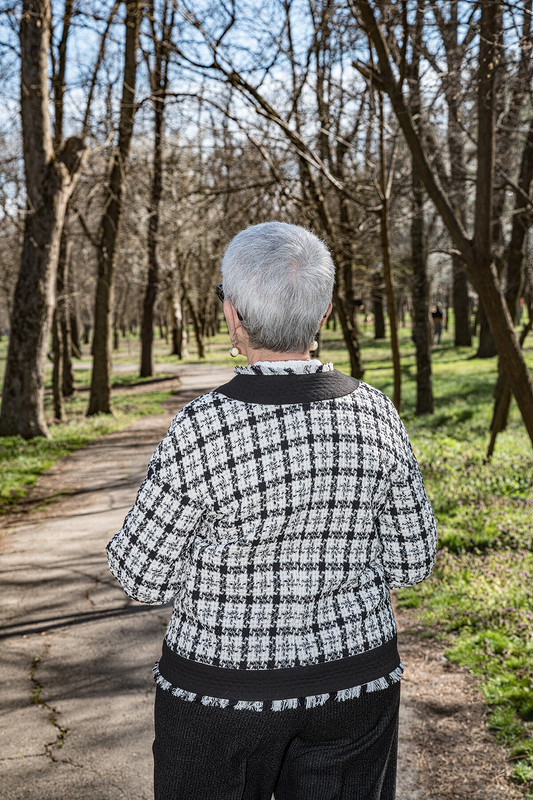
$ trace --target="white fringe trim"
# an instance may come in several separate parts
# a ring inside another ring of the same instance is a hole
[[[203,705],[223,708],[229,705],[230,701],[229,699],[219,698],[207,696],[201,696],[201,702]]]
[[[330,699],[331,695],[329,694],[321,694],[317,695],[305,697],[305,708],[312,708],[317,707],[323,705],[326,701]]]
[[[359,698],[362,690],[362,686],[356,686],[354,687],[337,691],[334,698],[338,701],[345,701],[353,699]]]
[[[400,681],[405,667],[401,663],[396,669],[388,675],[365,684],[341,690],[331,694],[322,694],[304,697],[270,701],[270,706],[262,701],[233,701],[226,698],[220,698],[209,696],[202,696],[174,687],[161,675],[157,664],[153,667],[153,672],[156,683],[163,690],[170,691],[173,695],[189,702],[198,701],[207,706],[224,708],[230,706],[236,710],[263,711],[266,705],[267,710],[282,711],[304,707],[308,709],[321,706],[331,699],[341,702],[358,698],[364,694],[386,689],[390,686]]]
[[[298,708],[299,704],[299,698],[292,698],[290,699],[280,700],[276,700],[271,702],[271,710],[276,711],[281,711]]]
[[[233,708],[236,710],[243,710],[262,711],[264,706],[263,701],[238,701]]]

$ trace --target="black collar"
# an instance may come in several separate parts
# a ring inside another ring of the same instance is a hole
[[[333,399],[345,396],[356,390],[359,385],[359,381],[334,370],[307,374],[271,375],[245,375],[239,374],[229,382],[219,387],[215,391],[232,399],[249,403],[269,405],[298,404],[303,404]]]

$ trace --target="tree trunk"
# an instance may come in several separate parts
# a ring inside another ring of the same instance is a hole
[[[506,300],[513,322],[517,322],[518,305],[524,282],[524,254],[527,234],[532,221],[528,200],[531,184],[533,180],[533,120],[531,120],[527,138],[524,147],[522,155],[520,173],[518,181],[518,189],[515,193],[515,204],[513,213],[510,239],[506,254],[507,258],[507,285],[505,293]]]
[[[72,355],[76,358],[81,358],[81,340],[80,325],[78,307],[78,298],[77,293],[74,289],[73,279],[71,270],[69,269],[68,278],[69,312],[71,335]]]
[[[336,286],[335,285],[333,295],[335,309],[340,321],[345,345],[349,355],[351,376],[357,378],[362,378],[364,371],[361,360],[358,332],[353,326],[346,314],[346,310],[340,297]]]
[[[483,303],[480,301],[478,314],[479,334],[478,348],[476,352],[476,357],[482,359],[491,358],[497,355],[497,350],[489,321],[485,312]]]
[[[190,296],[188,289],[184,288],[184,300],[189,310],[191,317],[194,332],[198,350],[198,358],[202,359],[205,358],[205,351],[202,327],[201,322],[191,297]]]
[[[372,277],[372,302],[374,321],[374,339],[378,340],[386,338],[386,332],[383,302],[383,278],[381,272],[375,272]]]
[[[28,202],[25,220],[23,245],[18,279],[15,291],[0,417],[0,435],[21,435],[26,438],[48,435],[44,412],[44,377],[54,301],[54,293],[61,232],[67,203],[83,164],[83,143],[76,137],[69,139],[58,153],[54,155],[49,113],[48,64],[51,15],[51,0],[23,0],[20,29],[21,53],[21,113],[25,174]]]
[[[181,301],[178,303],[170,293],[167,298],[168,317],[172,332],[172,349],[171,354],[176,356],[180,359],[187,356],[187,330],[184,321],[184,315]]]
[[[393,364],[393,402],[397,410],[401,411],[401,368],[399,348],[397,324],[390,252],[389,212],[388,207],[388,199],[383,197],[382,204],[383,207],[380,215],[381,229],[381,243],[387,300],[391,342],[391,352]]]
[[[445,46],[448,69],[448,76],[445,80],[445,92],[448,109],[447,130],[447,137],[451,176],[450,197],[457,215],[464,226],[466,216],[465,211],[467,205],[467,172],[465,162],[465,149],[466,133],[460,121],[463,114],[461,98],[457,78],[464,68],[464,49],[459,42],[458,4],[455,0],[449,4],[450,21],[441,32]],[[469,308],[468,283],[464,261],[459,254],[452,254],[452,286],[455,327],[454,332],[454,346],[471,346],[472,342]]]
[[[417,376],[417,387],[416,414],[421,415],[434,412],[434,401],[432,385],[431,348],[431,329],[429,319],[429,284],[426,267],[426,251],[424,237],[423,193],[416,166],[412,166],[413,202],[413,217],[411,225],[411,240],[413,273],[412,278],[413,313],[413,338],[416,350]]]
[[[115,150],[109,183],[106,190],[106,203],[100,226],[98,256],[98,270],[95,303],[93,348],[93,365],[89,405],[87,414],[112,413],[111,402],[111,335],[114,279],[117,245],[122,213],[122,201],[135,112],[135,90],[137,67],[137,54],[141,16],[141,0],[128,0],[126,7],[126,28],[123,85],[117,149]]]
[[[380,224],[380,234],[383,268],[385,283],[390,330],[391,353],[393,364],[393,402],[398,412],[401,410],[401,369],[395,299],[392,271],[389,220],[389,206],[392,172],[393,168],[391,163],[389,177],[386,171],[385,148],[384,139],[385,125],[383,113],[383,96],[380,91],[379,98],[380,186],[381,201]]]
[[[515,205],[512,221],[510,240],[507,250],[507,287],[505,293],[506,302],[513,322],[517,323],[518,304],[524,281],[524,247],[531,219],[528,209],[527,199],[533,177],[533,121],[531,121],[529,130],[522,156],[520,173],[518,183],[518,189],[515,193]],[[491,428],[492,434],[487,456],[491,458],[497,434],[506,428],[510,404],[510,391],[508,382],[500,359],[498,381],[496,387],[492,421]],[[527,326],[519,339],[522,346],[528,331]],[[529,327],[532,322],[530,313]]]
[[[411,230],[413,325],[412,335],[415,344],[417,368],[417,386],[416,415],[433,413],[434,405],[432,382],[431,349],[432,340],[429,318],[429,284],[426,265],[427,255],[424,231],[424,193],[416,163],[412,163],[412,183],[413,193]],[[420,56],[425,3],[418,1],[417,8],[410,88],[411,110],[415,119],[421,120],[420,73]]]
[[[460,256],[453,254],[452,259],[453,301],[454,317],[454,343],[456,347],[472,345],[472,334],[470,320],[470,305],[468,284],[464,262]]]
[[[53,315],[52,332],[52,346],[53,360],[52,383],[54,412],[54,416],[57,421],[61,421],[65,420],[64,399],[62,386],[63,380],[63,345],[61,324],[57,307]]]
[[[493,454],[498,433],[506,428],[507,422],[512,396],[507,375],[503,370],[501,360],[499,361],[499,375],[495,393],[495,400],[491,425],[491,434],[486,459],[490,460]],[[528,322],[524,327],[520,336],[519,343],[522,348],[526,339],[533,326],[533,309],[531,303],[529,306],[529,318]]]
[[[74,393],[74,376],[72,360],[72,350],[70,306],[67,287],[69,283],[70,253],[71,248],[68,239],[68,225],[65,219],[62,231],[56,283],[56,311],[61,329],[61,370],[62,374],[61,389],[64,397],[71,397]]]
[[[163,30],[160,40],[155,40],[155,65],[151,79],[152,99],[154,114],[153,169],[149,210],[147,243],[148,255],[148,275],[143,304],[143,311],[141,329],[141,354],[140,377],[152,376],[155,370],[153,351],[154,308],[157,297],[159,278],[159,268],[157,246],[162,189],[163,167],[163,140],[164,116],[167,82],[167,55],[168,51],[166,39],[166,3],[163,13]]]

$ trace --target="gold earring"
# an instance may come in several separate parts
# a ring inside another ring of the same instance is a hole
[[[236,341],[235,340],[231,340],[231,344],[232,344],[231,348],[229,349],[229,353],[232,358],[235,358],[240,354],[238,349],[236,345]]]
[[[319,346],[319,344],[317,340],[313,340],[313,341],[310,346],[309,350],[312,352],[317,350]]]

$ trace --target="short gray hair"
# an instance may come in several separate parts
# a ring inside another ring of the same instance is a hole
[[[286,353],[304,353],[310,346],[331,301],[335,269],[329,250],[317,236],[300,226],[274,221],[251,226],[237,234],[229,244],[222,262],[222,271],[224,296],[231,301],[241,317],[252,347]]]

